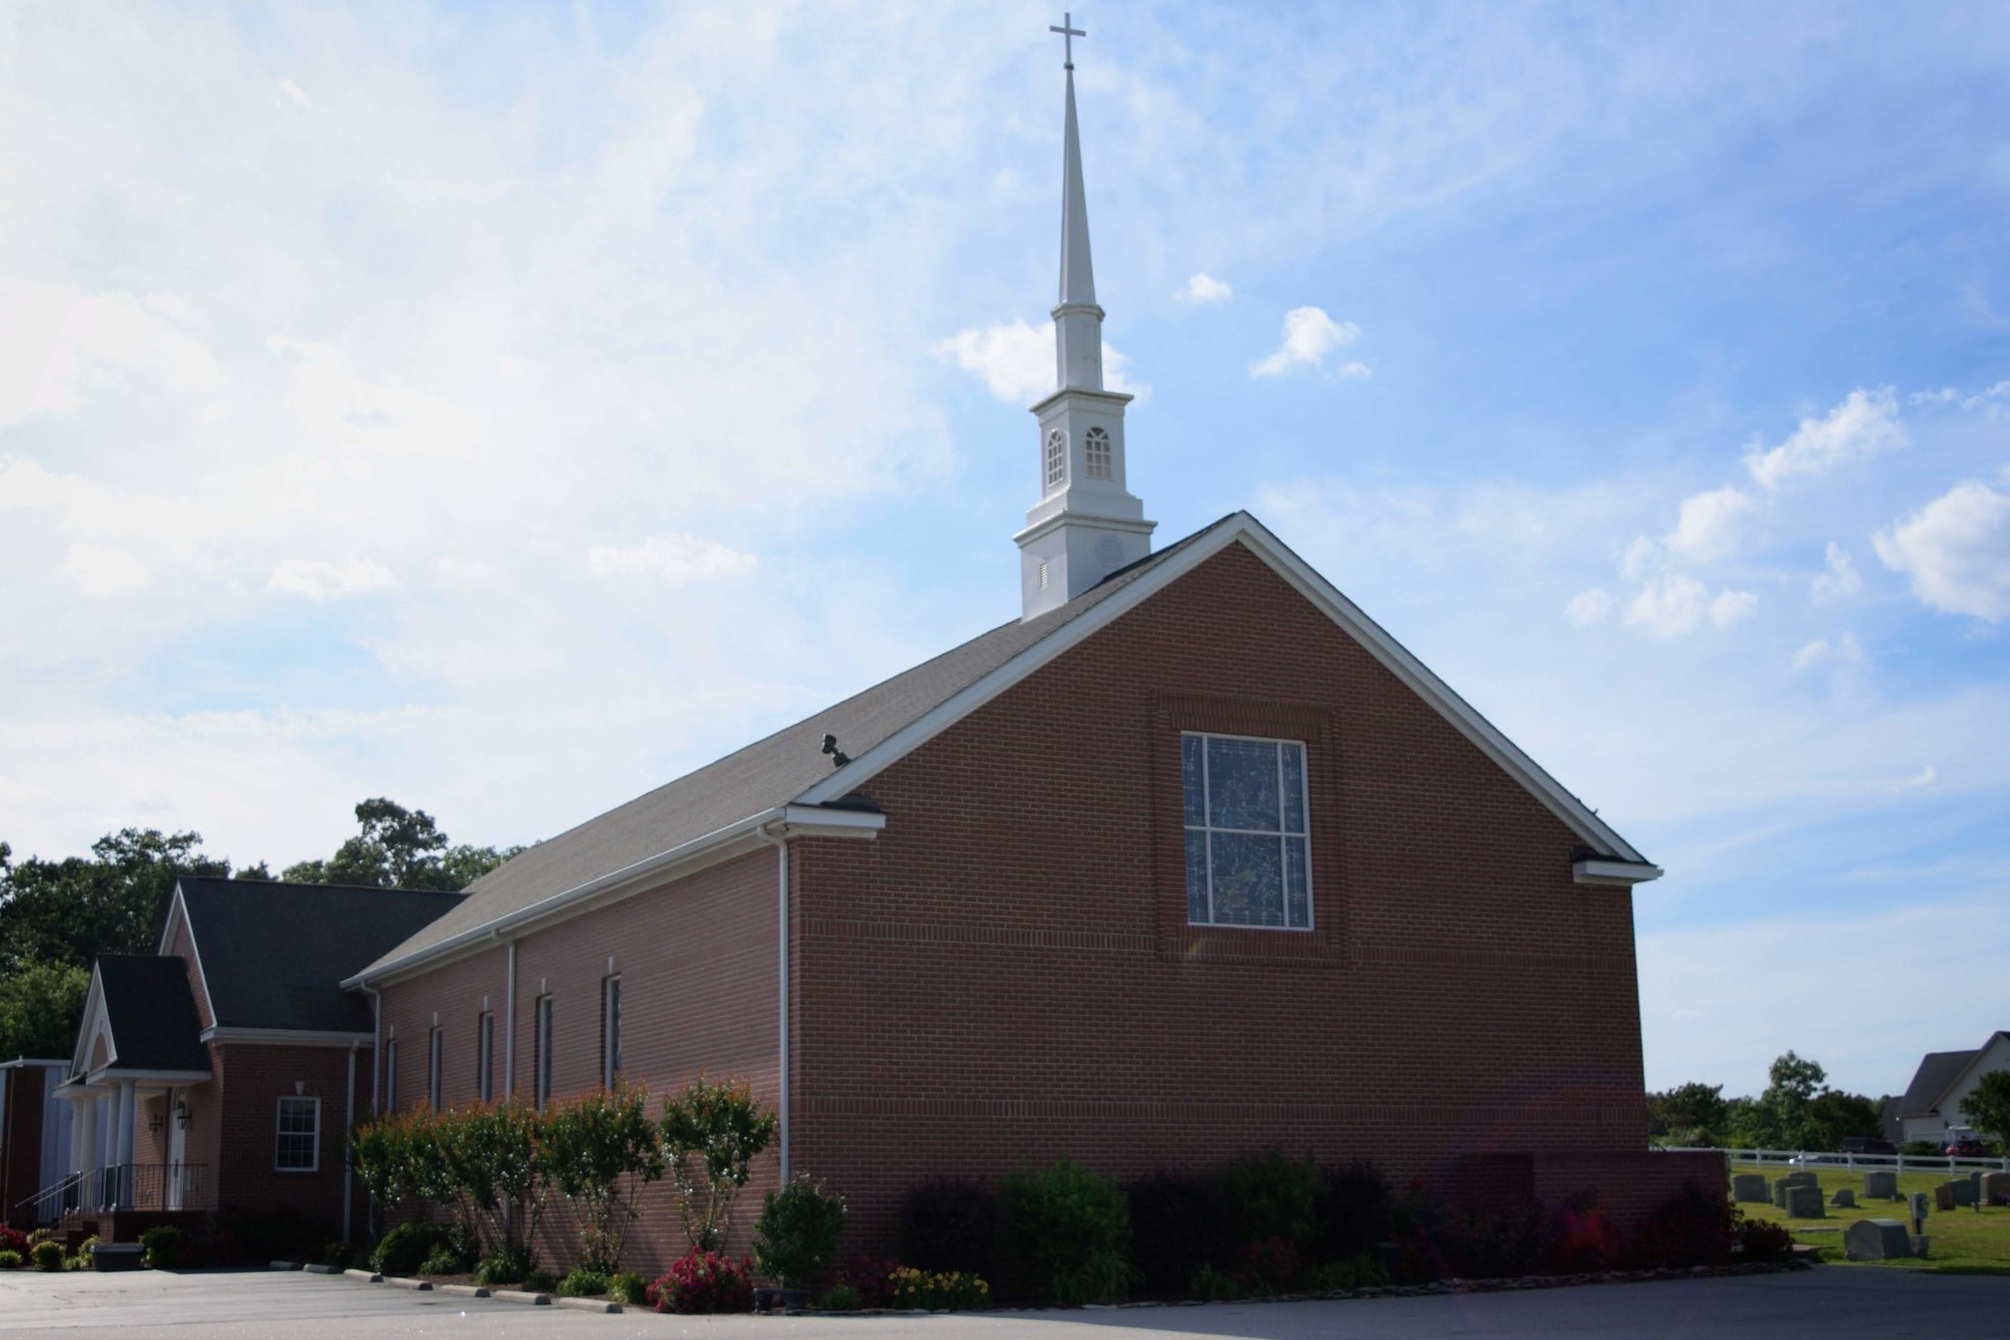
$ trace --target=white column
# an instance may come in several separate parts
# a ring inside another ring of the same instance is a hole
[[[72,1108],[71,1117],[69,1172],[74,1173],[82,1171],[86,1148],[85,1119],[85,1101],[71,1096],[69,1100]]]
[[[116,1199],[121,1206],[130,1206],[134,1196],[134,1177],[131,1166],[134,1162],[136,1154],[137,1085],[135,1081],[125,1080],[120,1083],[118,1094],[117,1138],[114,1157],[115,1163],[120,1169]]]
[[[84,1174],[78,1203],[82,1209],[95,1210],[99,1208],[97,1201],[98,1182],[95,1175],[99,1166],[98,1150],[98,1118],[99,1098],[94,1094],[80,1101],[81,1127],[77,1159],[78,1171]]]

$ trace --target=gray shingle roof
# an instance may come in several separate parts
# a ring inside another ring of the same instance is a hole
[[[1085,594],[1033,620],[1008,623],[537,845],[469,886],[463,903],[383,955],[371,968],[416,954],[549,898],[790,802],[831,774],[831,760],[820,752],[821,736],[831,732],[848,755],[859,755],[1112,596],[1232,517],[1226,517],[1114,574]]]
[[[1902,1116],[1924,1115],[1933,1111],[1935,1102],[1972,1062],[1978,1054],[1977,1050],[1925,1054],[1906,1092],[1898,1101],[1897,1113]]]
[[[459,894],[359,887],[183,878],[179,888],[217,1025],[224,1027],[349,1032],[371,1032],[374,1023],[365,997],[342,989],[339,983],[462,902]]]
[[[185,961],[179,957],[133,956],[100,956],[95,962],[115,1054],[114,1070],[210,1071],[208,1053],[199,1041],[200,1023],[191,994]]]

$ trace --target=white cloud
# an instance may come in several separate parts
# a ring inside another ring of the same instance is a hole
[[[1755,509],[1752,499],[1734,486],[1725,487],[1691,496],[1681,503],[1677,525],[1665,538],[1664,543],[1670,551],[1695,561],[1706,562],[1726,556],[1736,549],[1743,520]]]
[[[339,564],[323,560],[287,559],[277,565],[267,583],[268,589],[303,596],[316,602],[397,587],[398,583],[393,573],[381,564],[358,559]]]
[[[2004,410],[2006,402],[2010,402],[2010,380],[2003,380],[1962,401],[1962,408],[1968,410],[1981,410],[1991,418],[1998,417]]]
[[[1714,628],[1722,629],[1744,620],[1756,612],[1759,602],[1756,594],[1748,591],[1724,590],[1711,601],[1709,612],[1710,622]]]
[[[1579,593],[1572,598],[1565,607],[1565,616],[1573,624],[1581,627],[1603,622],[1611,616],[1615,604],[1609,593],[1600,587],[1593,587]]]
[[[1817,639],[1806,644],[1797,650],[1792,660],[1792,668],[1796,671],[1801,671],[1822,663],[1828,658],[1831,650],[1830,643],[1825,639]]]
[[[266,342],[269,350],[289,362],[289,400],[302,426],[344,444],[375,449],[396,455],[466,456],[481,435],[478,415],[449,399],[392,384],[379,384],[359,375],[332,346],[275,335]]]
[[[652,536],[636,547],[622,548],[595,546],[588,552],[588,570],[597,578],[645,575],[673,584],[748,573],[758,568],[758,555],[742,552],[715,542],[688,535]]]
[[[1690,632],[1700,626],[1709,613],[1710,596],[1703,583],[1687,575],[1671,574],[1647,582],[1629,604],[1624,617],[1625,624],[1642,627],[1656,636],[1668,637]]]
[[[1021,318],[1010,322],[969,328],[934,344],[931,351],[939,358],[982,376],[992,394],[1002,401],[1021,406],[1040,400],[1055,391],[1057,382],[1056,333],[1051,322],[1035,327]],[[1129,359],[1105,342],[1102,347],[1105,386],[1112,390],[1132,394],[1142,400],[1149,397],[1149,387],[1134,382],[1128,377]]]
[[[1993,622],[2010,617],[2010,496],[1978,481],[1965,481],[1900,521],[1877,532],[1872,539],[1879,558],[1890,569],[1910,575],[1912,593],[1925,604],[1944,613],[1969,615]]]
[[[1895,394],[1890,386],[1873,390],[1855,389],[1823,418],[1805,418],[1786,440],[1767,450],[1755,444],[1746,454],[1746,465],[1755,480],[1769,490],[1777,488],[1783,480],[1796,476],[1823,474],[1841,463],[1907,444],[1908,435],[1899,420]]]
[[[1937,768],[1929,763],[1919,773],[1903,778],[1899,784],[1904,789],[1925,789],[1934,785],[1938,779]]]
[[[91,395],[140,381],[179,396],[209,392],[219,382],[219,366],[207,347],[181,324],[193,314],[188,302],[172,295],[101,292],[0,276],[0,426],[23,421],[33,414],[69,414]]]
[[[1792,669],[1797,672],[1825,664],[1859,664],[1863,658],[1861,646],[1854,634],[1845,633],[1833,644],[1826,638],[1816,639],[1799,648],[1792,659]]]
[[[151,580],[150,570],[142,561],[123,548],[78,541],[69,547],[65,561],[65,570],[79,588],[89,595],[102,597],[123,594],[145,587]]]
[[[1277,377],[1302,369],[1321,370],[1328,355],[1354,342],[1361,334],[1360,328],[1352,322],[1336,322],[1320,307],[1306,306],[1292,309],[1285,314],[1281,345],[1275,352],[1251,365],[1250,375],[1257,378]],[[1347,378],[1370,376],[1370,368],[1354,360],[1336,370],[1336,375]]]
[[[1184,290],[1176,295],[1181,301],[1202,305],[1220,304],[1228,301],[1234,296],[1231,286],[1204,273],[1196,273],[1190,277]]]
[[[1825,558],[1827,570],[1813,579],[1812,586],[1813,598],[1818,602],[1830,602],[1846,598],[1860,592],[1862,585],[1862,578],[1849,552],[1832,540],[1826,547]]]
[[[289,79],[282,78],[279,82],[279,87],[283,94],[297,106],[305,107],[310,105],[310,100],[307,94],[295,83]]]

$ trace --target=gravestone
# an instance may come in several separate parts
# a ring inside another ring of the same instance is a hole
[[[1924,1233],[1924,1224],[1928,1214],[1928,1195],[1923,1192],[1913,1192],[1910,1196],[1909,1208],[1914,1234]]]
[[[1854,1191],[1848,1188],[1841,1188],[1834,1193],[1830,1202],[1831,1206],[1837,1208],[1856,1208],[1856,1201]]]
[[[1804,1170],[1788,1173],[1783,1180],[1790,1185],[1819,1186],[1819,1177],[1816,1172]]]
[[[1784,1209],[1786,1194],[1791,1185],[1784,1177],[1771,1183],[1770,1190],[1771,1203],[1776,1207]]]
[[[1938,1183],[1933,1189],[1934,1209],[1944,1212],[1951,1211],[1959,1206],[1973,1203],[1973,1184],[1965,1180]]]
[[[1977,1180],[1972,1178],[1963,1178],[1945,1184],[1949,1187],[1952,1197],[1953,1205],[1957,1207],[1975,1206],[1979,1189]]]
[[[1893,1171],[1866,1171],[1864,1197],[1894,1200],[1900,1199],[1897,1184],[1897,1174]]]
[[[1761,1174],[1735,1174],[1732,1179],[1733,1198],[1736,1203],[1768,1203],[1770,1199],[1766,1178]]]
[[[2003,1205],[2010,1204],[2010,1172],[1994,1172],[1985,1175],[1983,1179],[1984,1203],[1990,1205]]]
[[[1784,1209],[1788,1217],[1801,1219],[1826,1217],[1820,1186],[1791,1186],[1786,1189]]]
[[[1908,1258],[1913,1255],[1911,1238],[1902,1222],[1890,1219],[1866,1219],[1850,1224],[1845,1231],[1844,1241],[1846,1258],[1850,1260],[1880,1260]]]

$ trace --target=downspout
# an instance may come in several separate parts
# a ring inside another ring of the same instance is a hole
[[[381,990],[365,985],[362,989],[371,997],[373,1016],[373,1056],[371,1098],[371,1110],[373,1117],[381,1111],[381,1082],[383,1067],[382,1027],[381,1010]]]
[[[345,1106],[345,1139],[350,1138],[354,1130],[357,1054],[360,1044],[352,1039],[348,1052]],[[353,1171],[352,1162],[345,1148],[343,1176],[343,1201],[342,1240],[345,1244],[352,1242],[352,1187]]]
[[[778,1075],[777,1087],[779,1176],[784,1185],[790,1177],[790,1079],[791,1063],[790,1040],[790,954],[789,921],[790,902],[788,837],[773,834],[768,825],[756,831],[760,838],[776,847],[778,858]]]
[[[504,1093],[506,1102],[514,1102],[516,1090],[515,1081],[517,1012],[516,995],[517,963],[517,941],[513,937],[507,943],[505,1046],[505,1076]]]

